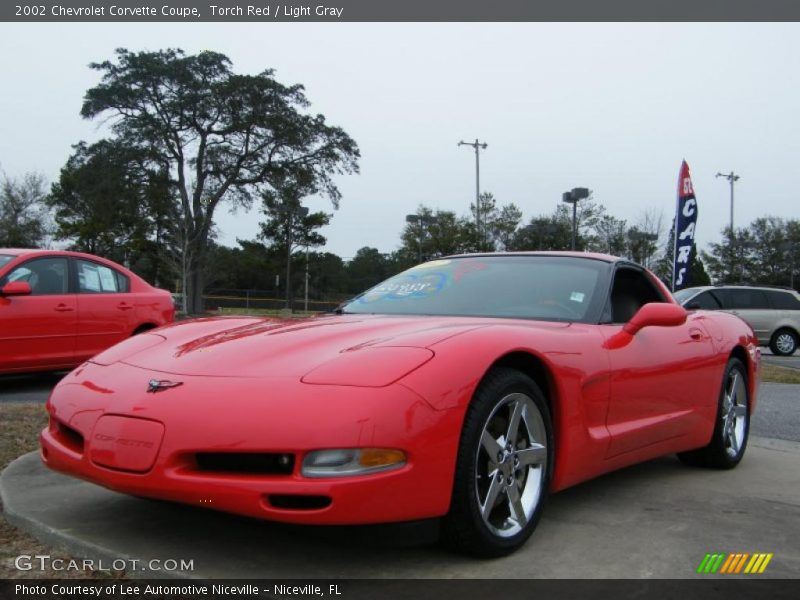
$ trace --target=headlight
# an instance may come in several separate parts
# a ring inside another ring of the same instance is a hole
[[[401,467],[406,463],[406,456],[404,451],[392,449],[366,448],[364,449],[340,449],[320,450],[311,452],[304,457],[302,468],[302,475],[312,478],[349,476],[373,473]]]

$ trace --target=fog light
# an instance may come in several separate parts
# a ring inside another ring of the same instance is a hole
[[[394,449],[367,448],[365,449],[337,449],[313,451],[306,455],[303,461],[302,475],[313,478],[326,477],[338,477],[373,473],[401,467],[406,463],[406,456],[403,451]]]

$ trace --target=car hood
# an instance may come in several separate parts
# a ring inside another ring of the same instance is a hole
[[[91,360],[99,365],[120,362],[140,368],[174,374],[243,377],[300,377],[323,365],[331,365],[328,371],[336,370],[334,361],[346,354],[350,365],[358,364],[360,359],[370,356],[380,360],[366,361],[376,365],[394,361],[421,364],[433,357],[434,351],[426,350],[415,354],[400,349],[427,349],[439,342],[470,330],[491,325],[486,319],[447,317],[382,316],[370,315],[330,315],[297,320],[286,320],[251,318],[204,318],[174,324],[140,336],[113,348]],[[389,352],[389,348],[398,349],[394,355]]]

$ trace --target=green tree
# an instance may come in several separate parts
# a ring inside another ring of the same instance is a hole
[[[596,229],[599,221],[606,213],[605,207],[595,202],[590,191],[589,198],[577,202],[576,213],[576,250],[585,250],[597,247],[601,243],[596,233]],[[571,233],[573,224],[572,205],[560,202],[555,209],[554,220],[568,227]],[[571,249],[571,237],[570,241],[564,249]]]
[[[454,212],[437,210],[421,205],[417,210],[415,222],[407,222],[401,234],[401,246],[398,256],[399,263],[406,268],[423,261],[442,256],[475,250],[469,250],[475,242],[474,231],[469,229],[466,225],[465,219],[459,219]]]
[[[555,214],[550,215],[542,215],[532,218],[527,225],[516,230],[508,246],[508,250],[519,251],[543,251],[566,250],[570,248],[571,238],[571,224],[561,219],[556,218]]]
[[[754,271],[755,262],[753,253],[754,239],[750,230],[746,228],[739,229],[734,232],[728,227],[723,230],[723,239],[721,243],[711,243],[709,252],[701,251],[702,259],[711,277],[715,283],[730,283],[751,281],[751,276]]]
[[[47,203],[55,212],[56,238],[70,241],[73,249],[103,256],[129,265],[134,271],[157,284],[174,276],[179,217],[176,199],[169,183],[168,174],[141,149],[127,146],[113,140],[103,140],[89,146],[84,141],[74,146],[74,151],[61,171],[59,179],[51,188]]]
[[[263,211],[267,220],[261,224],[260,238],[273,247],[280,249],[286,258],[285,299],[287,308],[291,308],[291,300],[293,291],[292,270],[293,254],[298,247],[310,248],[324,245],[326,240],[317,230],[329,223],[332,215],[321,212],[310,213],[307,208],[302,206],[302,198],[315,190],[293,179],[281,179],[275,189],[265,191],[263,195]]]
[[[626,256],[628,249],[628,228],[627,223],[624,219],[620,219],[608,214],[602,214],[596,221],[594,228],[595,235],[593,236],[594,240],[591,249],[596,251],[605,253],[616,256]]]
[[[513,203],[502,206],[498,206],[493,194],[487,192],[480,195],[480,235],[478,232],[476,207],[474,203],[470,204],[471,219],[462,221],[463,230],[462,237],[468,246],[464,251],[505,251],[511,243],[522,216],[520,209]]]
[[[311,182],[336,205],[341,197],[332,175],[357,172],[359,152],[356,143],[340,128],[328,125],[322,115],[306,114],[309,104],[301,85],[283,86],[269,69],[253,76],[233,73],[230,60],[224,54],[208,51],[189,56],[179,49],[135,53],[118,48],[115,61],[93,63],[89,66],[103,75],[100,83],[86,92],[81,112],[84,118],[109,117],[116,140],[125,145],[146,151],[155,163],[165,169],[179,198],[181,221],[181,272],[187,312],[201,311],[206,261],[217,206],[226,201],[249,206],[254,196],[287,175]]]
[[[347,292],[357,293],[365,290],[384,280],[392,274],[392,265],[388,257],[375,248],[363,247],[358,250],[355,256],[346,264],[347,284]]]
[[[0,247],[35,248],[45,243],[48,236],[50,219],[44,201],[46,193],[46,186],[44,177],[37,173],[27,173],[20,179],[14,179],[3,173],[3,179],[0,185]]]

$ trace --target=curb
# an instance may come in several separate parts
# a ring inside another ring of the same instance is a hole
[[[85,559],[104,562],[110,564],[117,560],[124,560],[128,562],[137,561],[137,557],[116,552],[112,552],[104,547],[78,538],[62,530],[50,527],[32,518],[27,517],[15,510],[14,504],[9,502],[6,487],[7,479],[17,471],[27,471],[30,462],[39,461],[39,451],[33,451],[19,457],[10,463],[0,474],[0,517],[4,517],[9,523],[32,536],[45,545],[55,548],[81,560]],[[141,570],[139,571],[125,571],[126,576],[135,579],[157,578],[162,579],[191,579],[190,575],[178,572]]]

